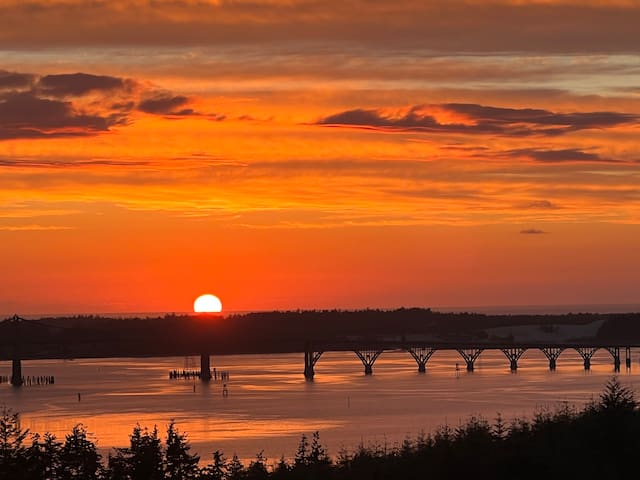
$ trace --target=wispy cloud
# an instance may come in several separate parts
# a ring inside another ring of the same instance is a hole
[[[418,105],[398,114],[379,109],[357,109],[345,111],[320,119],[316,124],[330,126],[342,126],[392,131],[405,131],[437,133],[500,135],[522,137],[535,135],[556,136],[580,130],[608,128],[626,124],[636,124],[640,119],[640,115],[616,112],[590,112],[558,113],[540,109],[526,108],[522,109],[495,107],[476,104],[451,104]],[[537,152],[540,158],[544,158],[544,152],[530,148],[527,152],[533,157]],[[547,153],[548,158],[557,158],[552,154]],[[571,153],[570,149],[560,153]]]
[[[537,200],[524,205],[524,208],[531,209],[541,209],[543,210],[548,209],[550,210],[559,208],[556,204],[548,200]]]
[[[531,229],[525,229],[520,231],[520,234],[533,235],[543,234],[548,233],[544,231],[539,229],[529,228]]]
[[[575,148],[565,149],[551,149],[525,148],[523,149],[517,149],[504,152],[502,153],[507,156],[527,158],[538,162],[551,163],[574,162],[590,162],[617,163],[616,160],[604,158],[596,153],[587,152],[583,150]]]
[[[20,232],[23,231],[47,231],[70,230],[75,229],[75,227],[67,226],[57,226],[45,225],[32,224],[28,225],[0,225],[0,231]]]
[[[185,96],[179,95],[173,95],[167,92],[152,92],[138,104],[138,109],[146,113],[168,115],[189,115],[194,113],[194,110],[190,108],[182,108],[189,103],[189,99]]]

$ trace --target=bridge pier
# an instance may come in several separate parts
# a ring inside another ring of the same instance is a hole
[[[626,368],[629,369],[631,368],[631,348],[629,347],[625,347],[625,360]]]
[[[428,361],[436,350],[435,348],[425,347],[408,347],[407,350],[412,356],[418,364],[418,373],[426,373],[426,365]]]
[[[466,366],[467,371],[471,372],[474,371],[474,365],[476,360],[483,351],[485,349],[479,348],[470,348],[466,349],[457,349],[457,350],[463,358],[465,360]]]
[[[518,367],[517,362],[522,355],[526,350],[526,348],[506,348],[501,350],[505,355],[510,362],[510,369],[512,372],[516,372]]]
[[[305,360],[304,376],[307,381],[313,381],[315,373],[314,368],[315,365],[323,353],[322,351],[317,352],[313,350],[310,344],[307,344],[305,351],[305,355],[304,362]]]
[[[592,357],[598,349],[597,347],[587,347],[583,348],[577,347],[579,348],[574,349],[580,354],[583,359],[584,369],[586,370],[590,370],[591,360]]]
[[[206,382],[210,381],[212,377],[211,373],[210,364],[210,353],[202,353],[200,360],[200,377],[201,381]]]
[[[23,379],[21,367],[21,358],[14,358],[12,362],[12,374],[10,382],[12,386],[18,387],[23,384]]]
[[[363,364],[364,368],[364,375],[372,375],[373,372],[372,367],[376,360],[383,351],[382,349],[378,350],[374,349],[367,349],[362,351],[358,350],[354,350],[354,353],[359,357]]]
[[[545,355],[549,361],[549,367],[550,371],[556,371],[556,363],[557,359],[564,349],[560,347],[545,347],[540,349]]]
[[[620,370],[621,362],[620,351],[620,347],[615,346],[617,347],[608,347],[606,348],[612,356],[613,357],[614,365],[614,372],[619,372]]]

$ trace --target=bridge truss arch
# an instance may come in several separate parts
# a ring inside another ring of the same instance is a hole
[[[354,350],[354,352],[358,357],[361,361],[364,367],[364,371],[365,375],[371,375],[373,372],[373,366],[378,357],[383,353],[384,349],[385,348],[376,347],[372,348],[369,348]]]
[[[418,372],[422,373],[426,372],[426,365],[431,357],[437,350],[436,348],[424,346],[410,346],[405,349],[409,352],[416,362],[418,366]]]
[[[474,366],[475,362],[480,355],[484,350],[484,348],[459,348],[461,349],[456,349],[463,358],[465,360],[467,371],[471,372],[474,371]]]
[[[501,350],[510,362],[510,370],[513,372],[517,371],[518,366],[517,362],[527,349],[528,348],[516,347],[509,348],[502,348]]]
[[[575,350],[579,353],[583,360],[584,370],[590,370],[591,363],[591,359],[600,347],[576,347]]]
[[[546,347],[541,347],[540,350],[542,351],[549,361],[549,367],[550,371],[556,371],[557,360],[560,355],[564,350],[566,348],[554,346],[548,346]]]

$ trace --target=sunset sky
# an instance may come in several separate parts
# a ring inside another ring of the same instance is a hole
[[[190,311],[196,295],[210,291],[222,299],[225,310],[442,306],[594,304],[640,304],[640,0],[341,0],[0,0],[0,314]]]

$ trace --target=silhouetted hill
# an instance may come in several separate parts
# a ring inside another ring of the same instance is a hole
[[[506,326],[535,325],[551,331],[556,325],[584,325],[601,320],[602,325],[595,337],[598,341],[640,345],[640,314],[493,315],[474,313],[445,313],[419,308],[403,308],[395,310],[316,310],[260,312],[225,316],[219,315],[170,315],[154,318],[113,318],[98,316],[76,316],[65,318],[45,318],[23,321],[10,319],[0,322],[0,357],[9,358],[17,353],[23,358],[106,356],[182,355],[208,351],[212,353],[260,353],[302,351],[306,341],[354,339],[410,338],[428,341],[473,342],[490,340],[486,329]]]

